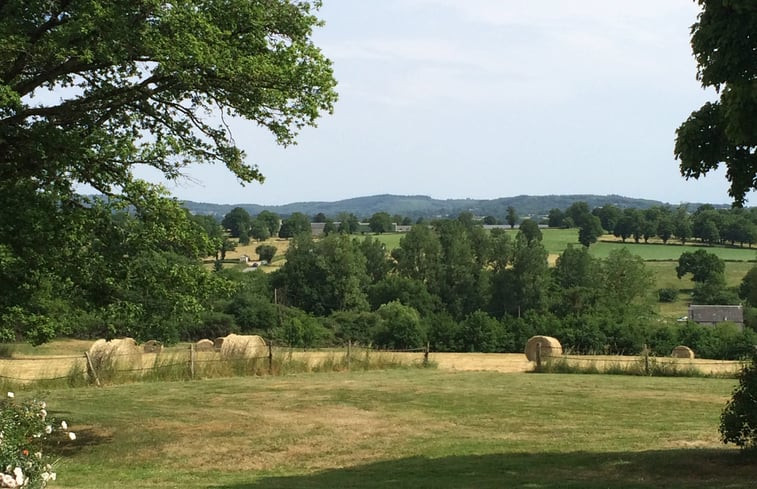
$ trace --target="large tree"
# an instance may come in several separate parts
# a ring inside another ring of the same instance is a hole
[[[386,212],[377,212],[372,215],[369,220],[369,226],[372,232],[379,234],[386,232],[390,232],[392,229],[392,219],[390,215]]]
[[[240,116],[270,130],[280,144],[292,144],[299,128],[313,124],[321,112],[331,110],[335,97],[331,64],[310,40],[313,28],[321,24],[313,12],[320,2],[273,0],[189,0],[180,2],[51,0],[47,1],[6,0],[0,6],[0,181],[31,179],[42,189],[68,189],[73,183],[87,183],[106,194],[116,191],[133,178],[132,169],[138,165],[152,166],[168,177],[179,177],[182,167],[191,162],[222,163],[244,183],[263,179],[256,166],[245,161],[243,152],[237,147],[225,121],[226,116]]]
[[[232,237],[240,238],[240,237],[248,235],[252,224],[252,219],[249,213],[243,208],[239,207],[235,207],[223,217],[222,222],[223,227],[228,230]]]
[[[675,155],[680,161],[681,174],[687,178],[698,178],[724,163],[727,168],[727,177],[731,184],[729,192],[736,205],[743,205],[747,191],[757,188],[757,54],[757,3],[750,0],[697,0],[702,7],[697,21],[692,28],[692,49],[698,65],[697,77],[704,87],[714,87],[720,94],[719,101],[709,102],[693,113],[678,129],[675,147]]]
[[[281,145],[292,144],[300,128],[314,124],[320,114],[331,110],[336,97],[331,65],[309,38],[320,22],[314,14],[319,2],[274,0],[201,0],[180,2],[73,0],[28,1],[0,0],[0,196],[4,197],[0,222],[0,269],[4,294],[0,302],[1,336],[43,341],[72,325],[85,324],[76,318],[86,313],[109,332],[137,334],[130,325],[160,325],[160,318],[178,318],[175,308],[195,304],[181,297],[206,297],[212,290],[209,274],[199,267],[198,258],[214,252],[214,247],[198,246],[204,233],[167,194],[134,178],[135,167],[152,167],[169,179],[179,178],[188,163],[216,163],[224,165],[244,183],[263,179],[256,165],[247,161],[228,128],[228,117],[240,117],[269,130]],[[77,194],[85,183],[107,198],[89,198]],[[175,330],[164,334],[165,339],[176,339]]]

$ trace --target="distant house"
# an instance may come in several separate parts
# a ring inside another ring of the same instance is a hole
[[[719,323],[728,322],[734,323],[743,327],[744,322],[743,309],[742,305],[689,305],[688,319],[698,324],[707,325],[711,326]]]

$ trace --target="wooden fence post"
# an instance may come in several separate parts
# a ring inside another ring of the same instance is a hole
[[[273,360],[272,343],[270,340],[268,343],[268,371],[269,375],[273,375]]]
[[[350,370],[351,368],[351,340],[348,340],[347,351],[347,369]]]
[[[424,351],[423,367],[427,367],[429,363],[429,361],[430,341],[429,343],[428,341]]]
[[[541,368],[542,361],[541,342],[537,341],[536,346],[536,364],[537,370],[540,370]]]
[[[649,354],[649,350],[646,344],[644,344],[644,361],[645,373],[646,375],[650,375]]]
[[[190,379],[194,379],[195,375],[195,346],[194,344],[190,344],[189,350],[190,375]]]
[[[94,378],[95,382],[98,387],[102,387],[98,377],[88,352],[85,352],[85,356],[87,364],[88,373]]]

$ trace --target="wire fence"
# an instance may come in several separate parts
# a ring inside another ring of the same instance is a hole
[[[651,356],[646,348],[642,354],[634,357],[616,356],[587,356],[563,354],[554,356],[542,353],[541,347],[536,349],[535,372],[581,372],[604,373],[627,373],[637,375],[662,376],[683,375],[725,376],[734,377],[746,367],[749,361],[743,360],[718,360]]]
[[[305,349],[275,344],[269,340],[262,350],[253,355],[235,356],[222,355],[220,348],[204,350],[193,344],[181,348],[173,347],[154,352],[109,353],[102,358],[95,358],[88,352],[77,355],[61,355],[38,357],[13,357],[0,359],[0,381],[11,383],[62,382],[79,385],[85,383],[100,385],[107,382],[148,377],[156,378],[187,379],[227,376],[258,375],[271,375],[300,371],[365,369],[372,361],[377,369],[390,364],[394,353],[402,356],[396,363],[409,360],[404,355],[419,354],[411,359],[429,366],[430,344],[420,348],[376,348],[371,345],[348,344],[336,349]],[[658,357],[645,354],[637,357],[565,355],[543,358],[540,353],[535,362],[537,371],[544,371],[545,363],[577,366],[586,370],[608,371],[621,369],[633,370],[650,375],[667,370],[697,370],[704,374],[735,376],[747,365],[746,361],[735,361]]]
[[[102,385],[104,381],[117,377],[130,376],[139,377],[149,373],[158,376],[163,372],[173,372],[174,377],[189,378],[228,374],[237,375],[274,375],[277,370],[292,371],[294,363],[305,370],[317,367],[318,363],[329,363],[341,369],[349,369],[355,361],[365,362],[373,356],[397,353],[422,353],[423,366],[429,365],[429,344],[422,348],[394,349],[383,349],[349,343],[342,348],[325,350],[310,350],[277,345],[269,341],[263,349],[253,354],[222,354],[221,348],[199,349],[193,343],[184,348],[161,349],[157,352],[144,352],[137,350],[124,353],[113,351],[98,354],[87,352],[77,355],[62,355],[38,357],[12,357],[0,359],[0,381],[24,383],[68,380],[72,383],[76,381]]]

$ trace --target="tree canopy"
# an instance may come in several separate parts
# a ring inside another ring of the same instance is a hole
[[[257,167],[246,161],[228,129],[223,117],[240,116],[270,130],[280,144],[292,144],[299,128],[313,124],[320,113],[331,110],[336,97],[331,65],[310,39],[313,28],[321,24],[313,13],[319,2],[224,0],[201,0],[165,3],[150,1],[66,1],[34,2],[10,0],[0,3],[0,181],[30,178],[41,188],[67,188],[73,183],[87,183],[106,195],[132,181],[132,169],[139,164],[154,167],[170,178],[177,178],[185,164],[197,162],[222,163],[244,183],[263,179]]]
[[[731,184],[729,192],[736,205],[743,205],[746,193],[757,187],[757,57],[755,53],[757,49],[757,4],[747,0],[726,1],[718,0],[697,0],[702,7],[697,21],[692,27],[692,49],[698,65],[697,77],[704,87],[714,87],[720,95],[719,101],[706,103],[696,111],[678,128],[675,147],[675,157],[680,160],[680,172],[687,178],[699,178],[722,164],[727,167],[727,177]]]
[[[207,305],[207,299],[229,291],[230,286],[200,267],[198,259],[226,248],[219,236],[208,239],[208,232],[160,188],[135,179],[133,172],[137,167],[151,167],[169,179],[179,178],[188,163],[221,163],[243,182],[262,181],[263,175],[236,144],[226,118],[240,117],[268,130],[280,145],[293,144],[299,130],[314,123],[321,113],[330,112],[336,99],[331,63],[311,41],[312,30],[322,24],[315,14],[320,2],[275,0],[188,0],[183,2],[72,0],[33,1],[0,0],[0,191],[3,212],[0,218],[0,275],[3,291],[0,301],[0,339],[28,339],[36,343],[90,323],[107,334],[134,334],[168,340],[178,339],[169,322],[182,321],[185,314],[198,315]],[[103,195],[94,198],[78,195],[85,183]]]

